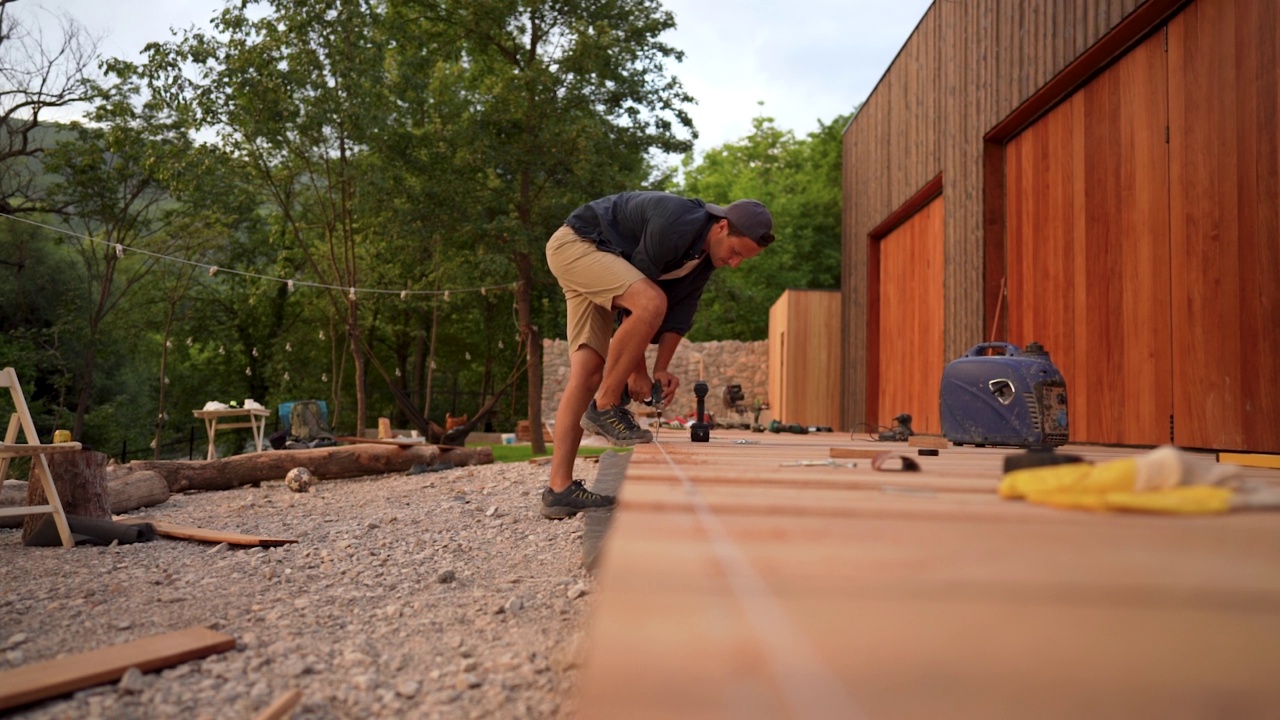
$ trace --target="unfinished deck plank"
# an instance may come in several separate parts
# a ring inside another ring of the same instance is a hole
[[[1173,517],[1057,510],[997,499],[993,493],[1007,449],[952,448],[922,464],[923,473],[878,473],[864,468],[782,467],[784,461],[826,459],[832,438],[798,436],[785,443],[673,442],[636,448],[599,561],[597,601],[580,688],[581,714],[624,718],[798,716],[816,709],[796,706],[796,697],[819,697],[819,717],[1204,717],[1228,706],[1236,717],[1267,717],[1280,703],[1280,690],[1272,680],[1280,667],[1280,513],[1240,513],[1219,517]],[[1095,462],[1142,452],[1123,448],[1066,448]],[[837,692],[805,693],[805,674],[829,678]],[[881,489],[904,480],[937,484],[942,490]],[[763,599],[773,609],[763,623],[756,608]],[[992,488],[988,493],[948,491],[965,486]],[[752,577],[744,598],[741,566]]]

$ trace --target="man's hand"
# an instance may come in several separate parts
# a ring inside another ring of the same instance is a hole
[[[646,372],[637,371],[631,374],[628,379],[628,393],[631,398],[640,402],[647,402],[651,396],[653,382]]]
[[[654,372],[653,381],[661,384],[663,393],[663,405],[670,404],[680,384],[679,378],[666,370]]]

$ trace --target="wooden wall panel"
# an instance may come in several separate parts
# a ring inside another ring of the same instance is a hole
[[[1176,442],[1191,447],[1280,452],[1280,199],[1280,64],[1280,4],[1267,0],[1198,0],[1169,24],[1170,132],[1173,276],[1175,328],[1174,401]]]
[[[840,365],[842,357],[839,344],[841,299],[838,292],[830,290],[801,290],[789,289],[783,293],[770,309],[769,326],[769,398],[772,417],[784,423],[827,426],[841,429],[841,386]]]
[[[1022,346],[1035,339],[1045,346],[1068,381],[1072,441],[1152,445],[1169,442],[1169,418],[1172,412],[1167,147],[1163,137],[1166,102],[1163,37],[1154,36],[1007,145],[1007,211],[1010,341]]]
[[[943,239],[944,197],[938,197],[879,242],[879,359],[878,416],[869,422],[890,426],[892,417],[904,412],[913,415],[913,429],[920,433],[940,434],[939,398],[941,375],[946,362],[943,352]]]
[[[1082,249],[1086,266],[1078,268],[1076,301],[1085,311],[1076,328],[1077,384],[1087,384],[1095,394],[1083,415],[1085,437],[1098,442],[1154,445],[1169,442],[1172,346],[1170,326],[1168,156],[1164,135],[1167,100],[1166,64],[1162,35],[1157,33],[1080,91],[1085,121],[1082,151],[1085,158],[1084,196],[1077,212],[1085,224]]]

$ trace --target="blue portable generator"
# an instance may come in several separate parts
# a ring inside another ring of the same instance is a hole
[[[1068,442],[1068,423],[1066,381],[1041,345],[1031,342],[1024,351],[1009,343],[994,342],[978,344],[946,366],[942,378],[940,397],[942,434],[955,445],[1035,447],[1059,446]],[[986,350],[1002,350],[1004,355],[984,355]]]

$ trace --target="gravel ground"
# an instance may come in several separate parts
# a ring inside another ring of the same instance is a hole
[[[464,467],[437,473],[320,481],[310,493],[293,493],[280,480],[232,490],[175,495],[165,504],[131,513],[199,527],[298,539],[299,543],[271,549],[232,547],[172,539],[114,547],[24,548],[18,530],[0,530],[0,670],[198,625],[215,629],[237,638],[236,650],[151,673],[129,672],[121,681],[24,708],[15,718],[253,718],[284,692],[299,688],[304,695],[292,718],[571,718],[582,631],[592,600],[592,579],[582,568],[583,516],[560,522],[542,520],[536,508],[549,468],[515,463]],[[576,477],[594,478],[596,463],[579,459]]]

